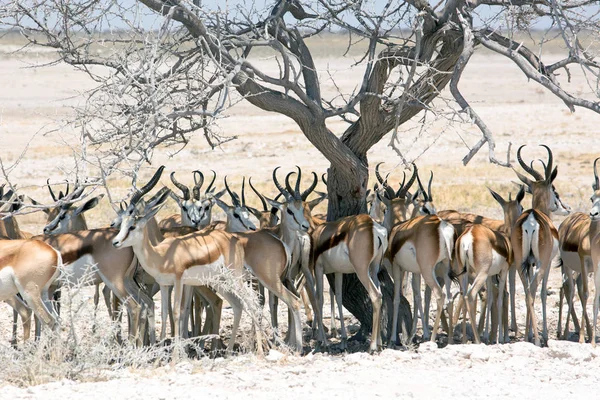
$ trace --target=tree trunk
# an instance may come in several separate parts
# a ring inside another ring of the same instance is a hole
[[[332,164],[328,171],[328,220],[333,221],[339,218],[351,215],[355,215],[367,212],[366,197],[366,192],[368,181],[368,170],[366,166],[366,155],[362,154],[358,157],[364,161],[365,168],[353,175],[356,179],[350,180],[347,171],[341,172]],[[372,329],[373,323],[372,319],[373,311],[371,302],[366,290],[355,274],[345,274],[343,280],[343,306],[361,322],[361,329],[355,338],[364,340]],[[388,340],[391,333],[393,306],[393,282],[385,269],[381,269],[378,275],[381,285],[381,290],[383,295],[381,329],[384,342]],[[398,332],[402,331],[400,327],[405,326],[412,327],[410,304],[402,295],[398,321],[399,325]],[[330,273],[327,277],[331,287],[334,287],[334,275]]]

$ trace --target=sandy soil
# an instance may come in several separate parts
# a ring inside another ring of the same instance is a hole
[[[280,398],[288,394],[337,398],[352,396],[382,397],[400,395],[413,398],[437,396],[498,398],[512,395],[558,398],[568,394],[588,394],[597,387],[600,353],[589,345],[551,341],[548,348],[539,349],[525,343],[496,346],[456,345],[437,350],[427,343],[415,351],[386,350],[376,357],[365,354],[292,356],[273,352],[266,361],[247,355],[222,359],[193,361],[157,368],[107,370],[94,375],[96,382],[62,381],[26,388],[12,387],[0,373],[0,398],[30,398],[67,396],[113,398],[182,398],[196,392],[220,398],[249,395],[265,398]],[[464,95],[496,134],[497,154],[503,154],[510,140],[514,145],[547,143],[552,145],[560,171],[556,185],[565,201],[576,211],[587,211],[592,175],[591,162],[598,156],[595,131],[600,124],[600,116],[584,109],[572,114],[553,96],[525,78],[516,67],[500,57],[476,54],[465,72],[461,86]],[[29,150],[10,176],[30,196],[48,200],[47,192],[40,187],[48,177],[60,181],[73,169],[72,152],[64,143],[73,143],[74,132],[62,128],[62,122],[81,100],[80,93],[94,87],[85,75],[64,65],[30,69],[30,65],[47,60],[47,55],[34,53],[24,57],[0,57],[0,80],[4,83],[0,95],[0,152],[5,163],[13,162],[30,142]],[[234,180],[250,171],[257,181],[268,182],[273,167],[281,165],[287,170],[297,165],[323,173],[329,164],[307,141],[292,121],[275,114],[264,113],[242,102],[220,123],[222,134],[238,135],[239,139],[212,151],[198,134],[187,147],[172,158],[172,148],[156,155],[156,164],[165,162],[168,170],[181,171],[182,181],[191,181],[184,175],[193,169],[215,168],[221,177],[228,173]],[[401,147],[409,158],[417,157],[421,171],[434,170],[435,178],[433,191],[438,209],[458,208],[500,218],[500,211],[485,190],[485,186],[515,191],[508,183],[516,178],[511,170],[489,165],[484,150],[465,168],[460,161],[479,136],[477,129],[465,123],[451,127],[439,120],[420,138],[411,125],[407,127]],[[398,158],[387,145],[389,138],[385,138],[368,153],[372,165],[383,160],[395,178],[403,173]],[[317,65],[331,65],[344,88],[350,88],[357,82],[345,59],[317,59]],[[560,273],[553,269],[549,287],[550,337],[555,337]],[[90,227],[105,226],[113,211],[104,203],[88,217]],[[29,215],[21,219],[24,228],[33,232],[41,232],[43,215]],[[7,318],[0,318],[0,336],[6,344],[10,327]],[[569,89],[586,93],[586,85],[576,76]],[[544,155],[540,149],[527,149],[528,159]],[[124,196],[128,186],[119,181],[114,192]],[[338,133],[344,128],[342,122],[332,122],[331,128]],[[91,303],[91,291],[85,291],[83,300]],[[332,92],[333,85],[324,82],[324,92]],[[0,314],[9,315],[8,308],[1,304]],[[148,167],[143,172],[149,176],[153,167]],[[172,204],[163,214],[175,211]],[[524,306],[518,314],[524,317]]]

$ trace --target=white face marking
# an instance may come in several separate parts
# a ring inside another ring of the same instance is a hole
[[[595,220],[600,219],[600,195],[595,195],[591,197],[592,203],[592,207],[590,211],[590,217]]]
[[[282,213],[283,217],[281,218],[285,219],[287,224],[295,229],[303,230],[307,232],[310,226],[304,215],[304,210],[300,201],[292,201],[285,204]]]

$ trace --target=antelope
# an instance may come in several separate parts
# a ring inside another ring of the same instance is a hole
[[[513,262],[512,248],[510,242],[510,237],[512,226],[523,210],[521,204],[525,194],[525,190],[522,185],[515,199],[505,200],[497,193],[490,189],[489,191],[502,208],[504,213],[504,224],[497,230],[493,230],[482,224],[473,224],[468,226],[458,238],[455,244],[455,262],[452,269],[452,277],[457,278],[460,274],[465,273],[465,277],[461,281],[461,288],[464,298],[463,304],[465,317],[468,312],[476,343],[480,343],[478,329],[475,325],[475,297],[485,283],[488,296],[486,315],[490,316],[492,304],[491,295],[493,293],[492,280],[493,275],[499,275],[498,295],[496,303],[498,316],[502,315],[505,284],[509,269]],[[508,340],[507,330],[503,326],[503,318],[498,318],[498,334],[497,339],[501,336],[500,342],[504,342]],[[463,343],[466,343],[466,318],[463,318]],[[483,338],[487,342],[489,338],[487,324]],[[468,286],[468,278],[473,278],[473,283]]]
[[[43,242],[31,239],[16,239],[12,240],[0,240],[0,301],[14,302],[19,293],[26,304],[43,323],[54,330],[58,323],[58,317],[49,299],[49,292],[59,273],[59,269],[62,265],[62,259],[60,253]],[[30,328],[30,323],[25,330],[24,335],[25,340],[29,338]]]
[[[560,253],[563,264],[563,274],[565,278],[564,292],[569,308],[569,313],[573,315],[574,325],[578,327],[577,319],[573,311],[573,273],[578,275],[577,286],[582,307],[582,322],[585,321],[588,332],[588,337],[592,335],[592,328],[586,312],[588,293],[587,273],[589,269],[588,264],[591,260],[591,241],[600,230],[599,219],[592,218],[590,214],[578,212],[570,215],[561,223],[558,231],[559,235]],[[600,196],[598,185],[597,163],[600,158],[596,158],[593,166],[595,182],[592,186],[594,193],[591,198],[593,204]],[[561,299],[559,313],[559,336],[562,314],[562,296]],[[579,343],[585,342],[584,330],[580,329]],[[568,315],[563,336],[567,337],[568,327]]]
[[[222,279],[223,270],[230,270],[234,278],[242,278],[243,272],[244,252],[242,242],[233,235],[221,230],[205,230],[178,237],[168,238],[157,244],[153,244],[147,223],[153,218],[169,196],[170,189],[164,187],[155,195],[155,199],[144,207],[140,207],[139,200],[155,186],[165,168],[161,165],[145,189],[132,197],[127,211],[123,217],[118,235],[114,238],[112,243],[115,248],[132,247],[141,265],[161,286],[161,294],[166,295],[167,286],[173,286],[173,311],[175,323],[174,338],[180,337],[180,317],[184,284],[192,286],[204,285],[203,281],[210,279]],[[242,301],[236,294],[217,284],[214,289],[228,301],[234,312],[234,319],[231,338],[227,350],[232,351],[243,308]]]
[[[431,341],[435,341],[445,300],[448,301],[449,315],[452,315],[450,284],[448,273],[442,273],[447,293],[447,299],[446,298],[437,279],[436,265],[443,262],[448,262],[444,267],[449,271],[454,245],[455,231],[452,225],[435,215],[426,215],[413,218],[407,221],[395,225],[389,237],[389,244],[386,256],[387,264],[391,271],[394,282],[394,317],[392,329],[392,341],[397,339],[397,317],[400,300],[401,274],[406,271],[422,275],[426,284],[436,296],[437,306],[436,316]],[[415,302],[414,306],[416,310],[421,308],[420,284],[413,288]],[[424,337],[429,337],[429,329],[424,319],[423,327]],[[414,317],[411,337],[415,335],[417,319]],[[452,335],[450,331],[448,337],[451,342]]]
[[[130,339],[140,344],[143,339],[145,326],[139,324],[141,318],[150,320],[149,325],[153,328],[152,300],[139,289],[134,281],[133,276],[137,262],[131,249],[116,249],[111,245],[118,231],[110,228],[106,228],[79,230],[75,232],[55,233],[59,229],[74,225],[71,219],[82,218],[82,212],[96,204],[102,196],[98,196],[79,207],[73,213],[65,213],[63,218],[59,218],[59,222],[52,226],[52,230],[46,228],[47,235],[35,237],[50,245],[59,251],[65,264],[64,275],[58,282],[73,284],[80,283],[84,278],[88,279],[88,283],[97,285],[102,282],[127,308],[130,322]],[[155,343],[155,335],[152,328],[149,332],[151,342]],[[64,200],[68,197],[59,195],[59,200]],[[134,195],[145,189],[145,187],[136,191]],[[90,271],[90,267],[95,265],[95,269]],[[115,314],[111,313],[111,317],[115,318]]]
[[[205,191],[204,195],[201,195],[200,191],[205,179],[201,171],[193,171],[194,185],[192,189],[192,196],[190,196],[190,189],[176,180],[174,171],[170,174],[171,182],[183,193],[180,197],[171,191],[171,196],[177,203],[181,211],[180,215],[176,214],[164,219],[159,222],[159,228],[164,230],[182,226],[189,226],[198,229],[208,226],[211,222],[211,211],[214,203],[211,199],[214,189],[213,185],[216,179],[216,172],[213,170],[213,177],[209,185]]]
[[[299,167],[297,180],[294,189],[289,185],[285,189],[278,181],[276,175],[279,166],[273,170],[272,176],[275,185],[284,199],[283,203],[265,197],[268,203],[279,210],[281,217],[281,224],[269,230],[286,244],[290,250],[292,259],[284,280],[291,286],[301,270],[307,282],[307,293],[315,314],[317,325],[313,324],[313,332],[319,332],[319,328],[322,324],[322,318],[319,310],[315,310],[317,303],[315,288],[312,272],[309,268],[310,258],[310,238],[307,233],[311,229],[309,221],[306,217],[305,201],[316,186],[318,178],[313,172],[313,182],[309,188],[300,193],[301,171]],[[324,343],[324,331],[320,330],[319,342]],[[276,314],[276,304],[271,314],[275,315],[274,326],[277,327]],[[293,172],[291,171],[286,177],[286,183]]]
[[[31,235],[20,230],[17,220],[12,214],[20,208],[22,203],[23,197],[17,197],[15,193],[11,190],[4,193],[5,184],[0,186],[0,222],[0,239],[28,239]],[[13,308],[13,322],[11,344],[14,347],[17,343],[17,320],[20,315],[23,325],[23,340],[29,340],[31,329],[31,310],[23,301],[19,296],[15,296],[4,301]]]
[[[562,203],[552,183],[557,175],[557,168],[553,168],[553,157],[550,148],[545,145],[541,145],[548,151],[548,163],[545,167],[544,176],[525,164],[521,157],[521,151],[524,145],[517,150],[517,158],[522,168],[536,180],[532,180],[515,170],[519,179],[528,186],[533,196],[531,209],[524,211],[514,224],[511,239],[515,258],[515,262],[525,290],[527,307],[526,330],[526,337],[529,339],[530,329],[532,325],[535,344],[539,346],[540,342],[534,306],[537,288],[541,281],[540,297],[542,302],[543,323],[542,338],[547,341],[547,318],[546,313],[547,281],[551,263],[559,251],[558,233],[549,216],[552,212],[561,215],[569,214],[569,209]],[[531,270],[535,264],[535,271]]]
[[[387,247],[387,233],[384,227],[375,222],[369,215],[364,214],[343,218],[317,226],[311,233],[312,245],[312,267],[315,273],[319,312],[315,312],[318,318],[322,315],[323,299],[323,274],[335,273],[335,295],[340,317],[342,349],[347,349],[347,335],[343,318],[342,291],[342,279],[344,273],[355,273],[367,291],[373,307],[373,325],[370,352],[378,351],[382,345],[380,326],[382,296],[377,275]],[[324,336],[322,324],[318,324],[319,328]]]
[[[288,328],[290,340],[298,352],[302,350],[302,334],[300,314],[300,299],[283,285],[283,279],[289,267],[291,259],[288,247],[267,228],[258,230],[250,229],[239,221],[234,215],[239,212],[240,205],[245,203],[243,199],[241,204],[238,199],[234,201],[237,205],[231,206],[216,198],[216,204],[227,214],[227,231],[233,233],[241,242],[244,248],[244,265],[251,270],[263,286],[267,288],[271,293],[284,301],[288,307],[292,316],[292,324]],[[238,198],[232,195],[232,199]]]
[[[597,158],[594,163],[594,177],[595,179],[593,187],[594,193],[591,198],[592,206],[590,213],[591,225],[589,234],[593,269],[594,273],[594,279],[595,289],[593,307],[593,331],[591,337],[592,346],[595,346],[596,342],[596,332],[598,312],[600,304],[600,232],[597,231],[600,224],[600,180],[596,168],[596,163],[600,158]]]

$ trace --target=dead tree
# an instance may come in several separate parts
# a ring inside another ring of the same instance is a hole
[[[366,212],[365,196],[369,174],[367,152],[392,131],[390,145],[402,156],[397,144],[404,123],[419,114],[422,121],[437,117],[439,108],[454,110],[453,118],[474,123],[483,133],[462,161],[466,163],[487,143],[490,161],[507,167],[510,162],[496,159],[493,133],[458,90],[461,75],[475,49],[485,48],[512,60],[525,75],[561,99],[572,112],[578,106],[600,113],[599,67],[597,53],[600,30],[597,2],[592,0],[411,0],[403,1],[279,0],[269,7],[233,5],[228,9],[204,7],[201,1],[175,0],[73,0],[10,1],[0,13],[3,24],[22,33],[31,44],[56,48],[57,59],[84,70],[98,82],[98,88],[88,94],[87,102],[73,121],[82,129],[82,140],[108,169],[147,162],[158,146],[185,146],[190,134],[200,130],[213,147],[230,138],[219,137],[211,128],[222,114],[238,101],[246,101],[261,109],[285,115],[295,121],[305,136],[331,162],[328,171],[328,220]],[[365,50],[353,67],[359,70],[355,90],[328,99],[322,93],[321,81],[335,78],[316,66],[310,45],[312,37],[326,33],[348,37],[348,52],[357,47]],[[347,276],[344,282],[344,305],[368,330],[372,324],[369,299],[355,277]],[[570,67],[582,69],[591,93],[581,98],[567,90]],[[548,65],[544,60],[547,41],[561,41],[565,57]],[[392,306],[391,280],[384,271],[382,279],[387,320]],[[253,60],[256,54],[271,57],[274,72],[259,68]],[[332,132],[326,122],[338,118],[348,123],[343,131]],[[538,32],[532,28],[537,21],[543,28]],[[537,47],[529,50],[523,38]],[[449,83],[451,93],[441,100]],[[150,23],[147,14],[157,16]]]

